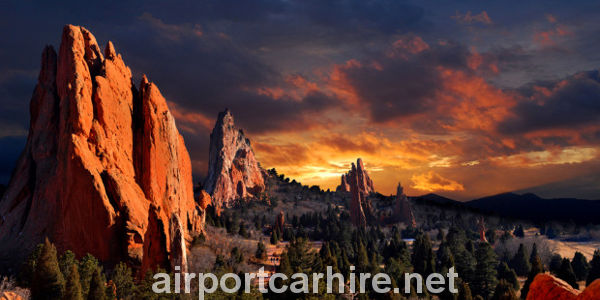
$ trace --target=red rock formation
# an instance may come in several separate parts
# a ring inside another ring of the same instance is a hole
[[[282,233],[284,228],[285,222],[285,216],[283,210],[282,212],[281,210],[276,219],[275,225],[275,229],[277,229]]]
[[[24,300],[25,298],[15,292],[11,291],[5,291],[1,293],[0,294],[0,300]]]
[[[398,220],[404,223],[409,226],[416,227],[416,221],[409,201],[407,197],[403,192],[403,188],[400,183],[398,183],[396,199],[396,203],[394,209],[394,213]]]
[[[362,227],[366,227],[367,222],[365,213],[363,208],[365,200],[365,193],[360,188],[360,184],[358,180],[358,176],[348,176],[352,181],[350,182],[351,192],[350,190],[352,196],[350,204],[350,211],[351,221],[355,226]],[[357,169],[352,162],[351,174],[356,174]]]
[[[483,242],[487,242],[487,239],[485,234],[486,232],[485,222],[483,217],[479,217],[477,221],[478,229],[480,236],[480,241]]]
[[[165,101],[157,87],[144,77],[138,91],[132,83],[131,72],[110,42],[102,53],[93,35],[85,28],[69,25],[64,28],[58,57],[52,47],[46,47],[42,56],[42,68],[31,102],[31,124],[27,143],[0,204],[0,262],[8,265],[19,261],[47,236],[62,250],[70,249],[80,256],[89,252],[104,262],[111,263],[126,260],[135,265],[150,268],[158,264],[166,267],[169,260],[180,260],[186,255],[180,237],[171,233],[176,232],[186,238],[202,230],[202,211],[194,201],[190,158]]]
[[[600,279],[596,279],[596,280],[586,287],[584,291],[578,296],[577,300],[600,300]]]
[[[210,147],[208,175],[204,185],[208,193],[212,196],[213,204],[218,212],[225,207],[230,207],[236,200],[251,197],[256,197],[265,190],[265,183],[262,169],[256,159],[249,140],[245,136],[242,130],[235,127],[232,114],[227,110],[219,114],[217,121],[210,137]]]
[[[351,184],[355,179],[352,177],[357,177],[358,186],[360,191],[367,195],[375,191],[373,184],[373,182],[368,175],[367,171],[365,169],[361,158],[358,157],[355,171],[350,170],[347,174],[343,174],[341,177],[341,183],[336,189],[336,191],[351,192]]]
[[[202,190],[200,193],[200,194],[197,201],[201,209],[204,210],[212,203],[212,200],[210,196],[206,191]]]
[[[572,288],[567,282],[548,274],[538,274],[535,278],[530,287],[530,289],[527,295],[527,300],[600,300],[600,278],[594,281],[581,292]]]

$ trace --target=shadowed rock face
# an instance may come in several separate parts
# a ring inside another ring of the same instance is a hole
[[[402,222],[409,226],[416,227],[416,221],[409,201],[407,197],[403,192],[403,188],[399,182],[397,189],[396,201],[394,209],[394,214],[398,221]]]
[[[194,201],[190,158],[165,101],[157,87],[144,77],[138,90],[133,84],[131,72],[109,41],[103,54],[93,35],[83,27],[67,25],[63,31],[59,55],[49,46],[43,50],[41,73],[30,104],[31,120],[27,144],[19,160],[9,185],[0,202],[0,262],[4,265],[16,264],[47,236],[62,250],[71,249],[80,257],[89,252],[104,262],[113,263],[124,260],[135,266],[150,268],[185,258],[185,244],[181,240],[201,231],[203,210]]]
[[[219,114],[216,124],[210,136],[210,142],[209,165],[208,174],[204,185],[207,191],[211,196],[215,207],[218,213],[223,207],[229,207],[233,204],[235,200],[251,197],[256,197],[265,190],[265,185],[263,172],[255,157],[254,153],[251,147],[250,140],[246,138],[242,130],[235,127],[233,116],[227,109]]]
[[[584,291],[580,293],[580,292],[574,289],[566,282],[549,274],[538,274],[534,279],[527,295],[527,300],[595,300],[600,299],[600,279],[596,280],[586,287]]]

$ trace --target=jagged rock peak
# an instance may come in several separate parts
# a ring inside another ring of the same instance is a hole
[[[237,200],[258,197],[265,189],[265,183],[263,171],[256,159],[249,139],[245,137],[244,132],[236,127],[233,116],[227,108],[225,111],[219,113],[215,126],[210,136],[209,161],[208,173],[204,185],[207,191],[212,196],[213,204],[218,212],[225,207],[229,207]]]
[[[408,198],[404,193],[401,183],[398,183],[396,197],[396,203],[394,209],[394,214],[397,218],[397,220],[404,223],[409,226],[416,227],[416,222],[411,205]]]
[[[351,194],[350,211],[351,221],[355,226],[360,227],[366,227],[367,223],[366,214],[365,215],[366,194],[360,187],[358,176],[352,175],[347,177],[350,179],[350,190]],[[352,162],[350,174],[356,174],[357,170],[356,166]]]
[[[25,148],[18,162],[6,192],[0,202],[0,264],[7,266],[19,262],[45,237],[50,238],[60,251],[71,250],[80,256],[90,253],[105,263],[124,261],[141,268],[168,267],[168,262],[185,263],[185,240],[191,240],[191,236],[201,231],[203,211],[194,200],[190,158],[165,101],[155,85],[145,80],[138,91],[132,83],[131,71],[125,64],[112,43],[108,42],[103,55],[92,33],[83,27],[67,25],[63,30],[58,56],[51,46],[44,49],[39,79],[31,100],[31,117],[29,134]]]
[[[367,195],[375,191],[374,187],[373,182],[369,176],[364,166],[362,159],[358,157],[356,164],[352,163],[351,170],[347,173],[341,175],[341,181],[340,185],[336,189],[336,191],[349,192],[351,191],[351,184],[354,180],[355,176],[358,183],[359,190],[363,192]]]

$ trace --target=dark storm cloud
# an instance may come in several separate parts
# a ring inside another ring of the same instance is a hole
[[[415,54],[407,54],[409,58],[396,54],[392,56],[380,54],[376,54],[373,59],[380,67],[365,63],[349,65],[340,69],[346,79],[356,92],[361,101],[368,107],[371,120],[375,122],[386,122],[394,119],[413,116],[436,108],[436,95],[443,88],[442,84],[443,80],[440,73],[439,66],[456,70],[467,70],[467,60],[470,52],[463,46],[455,44],[450,45],[434,46]]]
[[[26,139],[25,137],[4,137],[0,139],[0,184],[6,184],[9,180],[15,166],[17,160],[22,152],[25,145]]]
[[[524,133],[539,130],[562,128],[574,129],[583,126],[593,124],[600,125],[600,72],[596,70],[576,74],[563,80],[538,84],[521,89],[521,93],[525,98],[513,109],[514,117],[510,118],[499,124],[499,128],[501,132],[509,134]]]

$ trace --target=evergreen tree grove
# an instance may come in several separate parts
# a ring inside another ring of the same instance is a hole
[[[64,297],[65,300],[82,300],[83,298],[82,291],[78,269],[77,264],[71,264],[70,267],[66,282],[66,289]]]
[[[590,267],[590,265],[587,260],[586,258],[581,252],[577,251],[574,256],[571,263],[573,268],[573,270],[576,276],[578,281],[581,281],[586,280]]]
[[[514,269],[518,276],[525,276],[529,273],[531,266],[527,257],[524,245],[520,244],[517,252],[510,262],[510,266]]]
[[[57,257],[56,248],[46,238],[39,257],[36,264],[33,281],[31,288],[32,300],[43,299],[62,299],[65,291],[65,281],[63,275],[60,270]]]
[[[487,299],[491,295],[495,288],[497,283],[497,273],[496,268],[498,263],[495,252],[489,244],[481,241],[478,246],[475,255],[477,263],[476,264],[472,285],[474,294],[479,295]]]
[[[121,262],[115,268],[114,273],[112,277],[112,281],[116,287],[116,293],[117,299],[124,299],[133,294],[134,290],[135,290],[135,286],[132,274],[132,270],[125,263]]]
[[[420,274],[424,277],[427,277],[431,273],[435,272],[435,261],[432,248],[431,242],[429,238],[426,234],[419,233],[416,237],[413,247],[412,264],[414,268],[414,272]]]
[[[530,272],[526,281],[523,286],[522,290],[521,291],[521,299],[526,299],[529,289],[530,286],[534,279],[537,274],[545,272],[541,261],[541,259],[537,256],[533,258],[533,261]]]
[[[89,290],[87,298],[89,300],[106,300],[106,292],[105,285],[106,287],[105,281],[100,271],[100,268],[96,268],[96,269],[92,274],[91,280],[89,284]]]
[[[570,284],[573,288],[578,289],[579,287],[576,276],[574,272],[570,262],[568,258],[563,258],[560,269],[559,270],[557,274],[557,276],[565,281]]]

